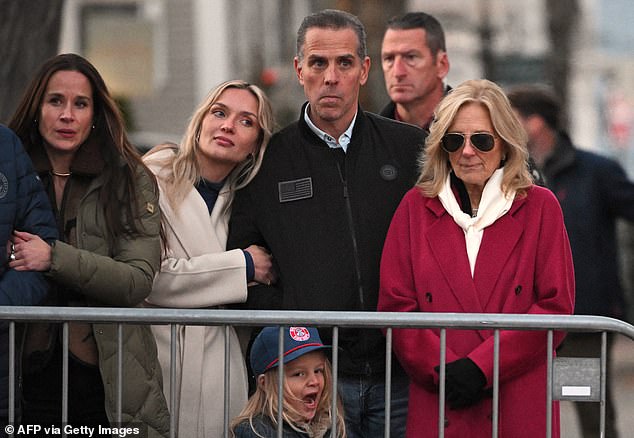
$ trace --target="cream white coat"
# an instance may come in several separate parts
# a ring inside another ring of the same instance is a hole
[[[174,153],[174,149],[165,148],[147,153],[143,159],[157,177],[160,190],[160,205],[166,237],[166,248],[162,260],[160,273],[155,278],[152,291],[146,301],[148,306],[176,308],[207,308],[243,302],[247,299],[246,268],[245,258],[241,250],[225,251],[227,237],[229,212],[225,210],[229,193],[227,187],[222,189],[210,216],[203,199],[193,185],[176,210],[172,209],[166,198],[167,187],[165,177],[172,170],[160,163]],[[223,432],[224,406],[224,365],[225,331],[223,327],[177,325],[176,330],[176,384],[174,391],[176,398],[176,411],[171,413],[175,418],[179,437],[186,438],[221,437]],[[239,414],[247,399],[247,374],[244,360],[235,331],[231,326],[228,331],[230,338],[230,419]],[[169,406],[171,393],[170,380],[170,325],[152,326],[156,340],[163,373],[164,391]]]

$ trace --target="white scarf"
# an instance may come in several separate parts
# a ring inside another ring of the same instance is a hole
[[[445,183],[438,196],[445,210],[452,216],[454,220],[463,230],[465,234],[466,245],[472,278],[474,274],[475,264],[481,243],[484,229],[495,222],[499,218],[509,211],[515,196],[515,190],[509,193],[508,197],[504,195],[501,186],[503,175],[503,168],[496,170],[487,182],[484,188],[476,216],[472,217],[462,211],[457,201],[451,188],[450,179],[450,175],[448,175]]]

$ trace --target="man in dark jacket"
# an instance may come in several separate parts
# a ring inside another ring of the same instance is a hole
[[[444,82],[449,71],[450,65],[446,48],[444,31],[439,21],[433,16],[423,12],[410,12],[403,15],[393,17],[388,21],[382,43],[381,54],[382,65],[386,90],[391,100],[380,112],[382,116],[418,126],[428,131],[434,115],[435,108],[443,98],[452,88]],[[543,186],[543,179],[530,158],[529,169],[536,183]],[[468,196],[463,185],[458,185],[462,205],[469,205]]]
[[[416,177],[416,159],[424,141],[425,133],[415,126],[399,123],[361,110],[358,104],[359,89],[366,82],[371,62],[366,53],[365,30],[356,16],[340,11],[326,10],[305,18],[299,30],[295,69],[308,101],[302,108],[298,121],[286,127],[271,139],[259,173],[247,187],[237,193],[232,209],[228,243],[229,248],[244,247],[245,243],[261,245],[270,249],[277,264],[280,279],[275,290],[249,290],[248,304],[253,308],[266,309],[375,311],[378,298],[380,258],[384,241],[393,213],[405,192],[414,185]],[[379,330],[341,329],[340,336],[339,387],[344,400],[348,438],[382,436],[384,429],[385,342]],[[391,416],[392,436],[403,437],[407,407],[408,380],[398,363],[393,363]]]
[[[16,271],[7,267],[12,255],[10,239],[14,230],[27,231],[40,236],[50,242],[57,238],[57,231],[53,214],[46,194],[29,158],[16,135],[6,127],[0,125],[0,305],[37,305],[44,297],[48,290],[47,282],[41,273],[28,271]],[[8,418],[8,404],[9,370],[8,355],[9,343],[7,322],[1,322],[0,327],[0,419],[2,434]]]
[[[444,84],[444,80],[449,71],[450,66],[445,44],[445,38],[443,28],[436,18],[423,12],[411,12],[400,16],[394,17],[388,21],[381,48],[381,58],[386,90],[391,100],[381,112],[383,116],[416,125],[427,130],[433,118],[434,109],[450,88]]]
[[[541,171],[547,186],[552,190],[560,201],[571,245],[575,270],[576,295],[575,314],[595,315],[623,318],[625,309],[624,295],[619,278],[616,233],[616,221],[619,217],[634,222],[634,183],[628,179],[623,169],[616,161],[597,154],[576,148],[560,125],[560,104],[552,91],[536,86],[522,86],[509,90],[508,97],[523,123],[529,138],[528,145],[531,156]],[[600,333],[569,333],[560,350],[561,356],[588,357],[599,357],[601,353]],[[585,437],[597,436],[599,432],[599,405],[590,403],[576,403]],[[616,437],[613,404],[608,390],[606,428],[606,437]]]

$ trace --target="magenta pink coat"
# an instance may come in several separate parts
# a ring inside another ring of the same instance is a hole
[[[540,314],[572,314],[574,305],[574,277],[571,253],[560,207],[554,195],[546,189],[534,185],[525,197],[515,199],[509,212],[485,229],[472,278],[467,255],[464,233],[442,206],[438,198],[425,198],[417,188],[410,190],[404,197],[393,218],[385,243],[381,265],[381,283],[378,310],[405,312],[450,312]],[[546,436],[546,332],[524,331],[501,331],[500,336],[500,382],[499,437],[504,438],[532,438]],[[393,349],[411,379],[407,431],[407,437],[438,437],[438,377],[434,369],[440,362],[440,342],[438,329],[399,329],[393,331]],[[475,362],[487,377],[487,387],[492,387],[494,338],[492,330],[447,330],[447,363],[466,356]],[[472,407],[460,410],[445,409],[445,437],[490,437],[492,432],[492,399],[488,397]],[[555,401],[553,408],[553,437],[559,437],[559,407]],[[555,347],[562,341],[564,333],[555,332]]]

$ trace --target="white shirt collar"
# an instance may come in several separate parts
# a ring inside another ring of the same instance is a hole
[[[309,104],[305,107],[304,118],[305,121],[311,130],[331,148],[342,148],[347,153],[347,148],[351,140],[353,128],[355,123],[357,114],[356,112],[349,126],[343,134],[337,139],[334,138],[319,128],[310,120],[309,113]]]

